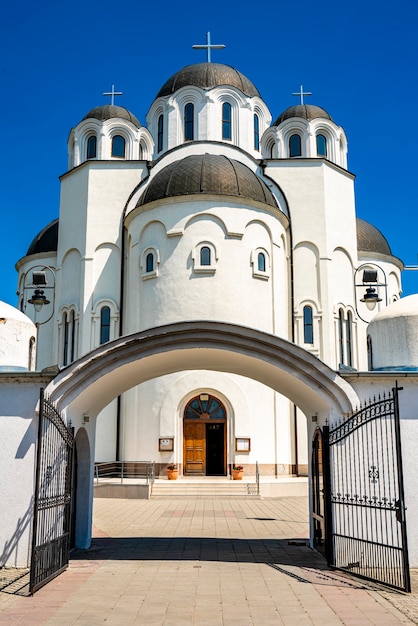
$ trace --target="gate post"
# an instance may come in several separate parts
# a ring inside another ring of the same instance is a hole
[[[399,396],[398,392],[404,387],[398,387],[397,380],[393,389],[392,387],[394,406],[394,422],[397,457],[397,467],[399,491],[399,499],[396,505],[398,507],[397,516],[397,520],[401,527],[402,544],[404,548],[403,555],[405,590],[407,592],[411,592],[411,586],[409,564],[409,559],[407,538],[406,517],[405,513],[406,509],[405,505],[404,484],[401,439],[399,401]]]
[[[332,529],[333,528],[332,519],[331,492],[331,478],[330,457],[329,434],[329,426],[327,424],[323,426],[322,437],[322,443],[323,449],[322,453],[323,467],[324,493],[324,506],[325,528],[325,555],[329,566],[334,565],[334,555]]]

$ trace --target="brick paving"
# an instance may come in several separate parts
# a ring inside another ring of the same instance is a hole
[[[0,591],[0,624],[39,625],[80,625],[205,626],[234,626],[374,625],[418,624],[418,576],[414,571],[413,584],[414,594],[408,595],[379,589],[342,573],[329,570],[321,556],[308,547],[307,500],[303,496],[261,500],[233,499],[95,500],[94,521],[94,538],[91,549],[73,554],[68,570],[31,597]]]

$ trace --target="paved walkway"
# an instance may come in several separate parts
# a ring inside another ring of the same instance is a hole
[[[276,499],[126,500],[96,499],[94,512],[95,536],[91,550],[74,554],[67,571],[31,597],[0,593],[0,624],[47,625],[124,626],[132,624],[147,626],[238,626],[371,625],[388,626],[418,623],[418,596],[379,590],[338,572],[328,570],[322,558],[305,544],[308,534],[306,497]]]

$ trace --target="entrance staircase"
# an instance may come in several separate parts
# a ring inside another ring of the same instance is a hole
[[[229,498],[233,497],[248,498],[261,498],[257,493],[257,486],[256,482],[236,481],[226,478],[212,480],[206,477],[204,480],[196,478],[180,479],[174,480],[158,479],[153,483],[151,491],[151,499],[174,498],[189,498],[193,499],[202,498]]]

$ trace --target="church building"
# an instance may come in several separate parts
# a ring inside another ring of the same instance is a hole
[[[92,108],[70,131],[68,141],[68,171],[61,176],[60,217],[41,229],[17,264],[19,309],[37,325],[37,370],[63,368],[106,343],[138,332],[178,322],[197,320],[241,325],[292,342],[340,373],[373,369],[373,349],[366,327],[377,313],[400,298],[402,262],[392,254],[390,245],[377,228],[356,216],[354,176],[348,168],[347,137],[339,121],[322,106],[306,103],[302,87],[297,102],[274,117],[254,83],[234,67],[207,61],[183,67],[159,86],[143,125],[131,111],[113,102],[117,94],[112,87],[111,103]],[[95,461],[156,461],[157,474],[165,475],[166,464],[177,463],[183,476],[229,476],[232,465],[241,464],[247,472],[273,477],[308,473],[308,442],[305,415],[288,398],[256,379],[229,370],[225,350],[225,370],[192,369],[185,358],[182,370],[161,375],[150,367],[145,381],[114,399],[97,417]]]

